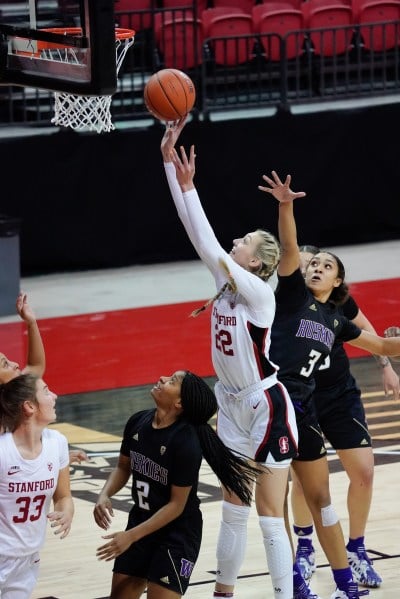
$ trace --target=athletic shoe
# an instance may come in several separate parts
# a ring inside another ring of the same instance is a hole
[[[299,588],[295,589],[294,590],[294,599],[321,599],[318,595],[312,592],[308,585],[304,582]]]
[[[316,570],[315,556],[315,552],[314,548],[311,544],[308,546],[298,544],[296,552],[296,561],[299,567],[302,576],[304,580],[309,581]]]
[[[334,593],[331,595],[331,599],[358,599],[362,596],[369,594],[369,590],[358,591],[357,583],[351,583],[349,586],[348,593],[342,590],[336,589]]]
[[[372,588],[376,588],[381,587],[382,579],[377,572],[373,568],[371,559],[368,556],[364,546],[362,546],[357,548],[357,552],[353,552],[347,551],[348,562],[351,568],[354,580],[361,585]]]

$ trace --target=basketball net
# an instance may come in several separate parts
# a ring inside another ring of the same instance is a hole
[[[115,129],[111,117],[111,106],[112,96],[108,95],[96,96],[84,96],[62,92],[54,92],[54,106],[55,116],[50,120],[54,125],[68,127],[77,130],[95,131],[98,133],[109,132]],[[133,45],[135,32],[133,30],[116,28],[116,68],[117,76],[128,49]],[[45,48],[41,50],[41,57],[47,60],[54,60],[66,62],[79,62],[75,50],[71,48],[56,48]]]

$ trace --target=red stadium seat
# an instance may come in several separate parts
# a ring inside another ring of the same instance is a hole
[[[299,31],[303,30],[304,25],[302,12],[293,8],[273,8],[269,3],[265,3],[254,6],[252,12],[254,31],[259,34],[267,33],[270,34],[277,34],[277,37],[267,36],[261,37],[260,40],[266,56],[269,60],[278,61],[282,59],[280,38],[284,38],[290,32]],[[303,50],[304,34],[300,33],[291,35],[286,38],[286,56],[290,59],[302,54]],[[274,2],[270,4],[275,7],[278,3]]]
[[[192,0],[161,0],[160,6],[165,9],[172,9],[182,7],[188,8],[194,5],[196,9],[197,13],[197,17],[200,17],[202,11],[206,9],[208,4],[207,0],[196,0],[195,4]]]
[[[378,51],[378,52],[394,48],[400,43],[399,37],[400,31],[399,23],[393,23],[393,21],[400,21],[400,2],[395,0],[364,0],[363,2],[359,2],[353,8],[357,20],[356,21],[360,26],[360,34],[364,49]],[[367,26],[372,22],[374,25]]]
[[[253,23],[251,15],[239,10],[234,12],[228,7],[217,7],[204,10],[201,17],[203,26],[203,32],[204,38],[225,38],[223,39],[210,39],[209,46],[213,54],[216,64],[231,66],[245,63],[253,58],[254,38],[249,38],[249,35],[253,33]]]
[[[255,4],[256,0],[213,0],[212,4],[212,8],[227,7],[234,9],[233,12],[237,9],[241,9],[244,13],[250,14],[252,9]]]
[[[263,0],[261,3],[269,6],[269,8],[273,9],[288,8],[292,8],[300,10],[301,8],[301,4],[302,4],[304,0]]]
[[[156,12],[154,26],[154,32],[157,49],[162,56],[162,61],[165,68],[176,68],[184,71],[194,67],[200,65],[202,61],[202,52],[203,36],[201,20],[193,18],[193,15],[187,16],[175,11]]]
[[[352,8],[348,5],[337,3],[331,4],[326,2],[322,2],[310,0],[309,2],[305,2],[302,7],[305,27],[310,30],[317,29],[320,31],[310,32],[309,37],[312,44],[314,54],[326,56],[331,56],[343,54],[350,50],[353,36],[353,29],[349,26],[353,25],[353,15]]]
[[[400,5],[400,0],[351,0],[351,3],[353,11],[353,16],[355,23],[359,22],[360,15],[361,9],[367,5],[371,6],[366,10],[367,14],[371,10],[378,6],[380,6],[382,10],[386,11],[391,9],[389,5]],[[388,5],[385,7],[381,5]]]
[[[124,28],[133,29],[137,32],[152,27],[153,21],[154,0],[116,0],[115,5],[115,20],[118,27]],[[121,13],[128,13],[126,14],[119,14]]]

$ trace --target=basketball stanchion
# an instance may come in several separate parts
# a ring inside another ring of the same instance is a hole
[[[55,116],[50,120],[54,125],[69,127],[75,130],[96,131],[97,133],[108,132],[115,129],[111,116],[112,95],[80,95],[64,92],[54,91],[54,103]],[[75,48],[47,42],[38,41],[38,50],[42,59],[75,64],[79,62]],[[128,50],[134,43],[135,31],[130,29],[115,28],[116,44],[116,71],[117,75]],[[81,28],[54,28],[43,30],[66,35],[81,35]]]

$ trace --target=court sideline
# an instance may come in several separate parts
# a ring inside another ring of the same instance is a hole
[[[213,280],[205,266],[198,260],[191,261],[144,265],[138,265],[120,268],[78,272],[74,273],[62,273],[22,278],[21,286],[27,293],[39,319],[88,313],[200,300],[214,294]],[[346,269],[346,280],[350,283],[373,281],[398,278],[400,274],[400,239],[385,242],[346,246],[338,246],[327,248],[341,257]],[[19,320],[13,315],[0,317],[0,324]]]

